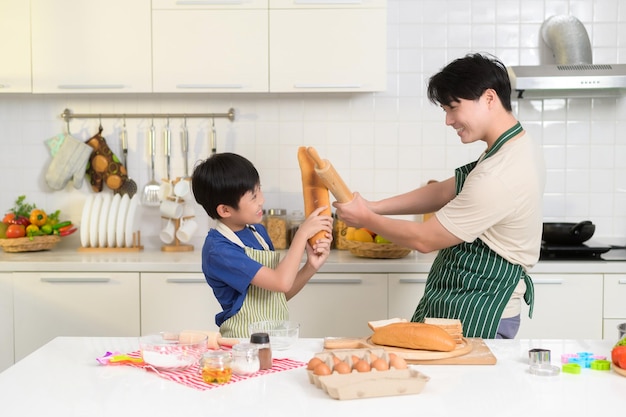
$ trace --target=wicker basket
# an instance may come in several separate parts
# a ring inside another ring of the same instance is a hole
[[[361,242],[349,240],[345,240],[350,252],[354,255],[367,258],[390,259],[395,259],[402,258],[408,255],[412,250],[408,248],[402,247],[392,243],[379,243]]]
[[[5,252],[28,252],[48,250],[55,246],[60,241],[60,237],[56,235],[48,235],[44,236],[35,236],[31,238],[30,237],[14,238],[0,239],[0,244]]]

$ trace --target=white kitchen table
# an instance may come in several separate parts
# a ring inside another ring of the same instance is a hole
[[[431,378],[421,394],[342,401],[331,399],[321,390],[310,384],[304,367],[258,377],[204,391],[200,391],[159,377],[142,369],[125,366],[102,366],[95,359],[109,351],[131,352],[138,349],[138,338],[59,337],[55,339],[0,374],[0,416],[44,416],[49,417],[96,416],[177,416],[313,416],[317,417],[395,415],[418,416],[566,416],[617,415],[624,407],[626,395],[626,379],[613,371],[582,370],[579,375],[561,373],[557,376],[535,376],[528,372],[528,351],[534,347],[551,350],[552,365],[560,365],[561,354],[584,352],[610,356],[612,342],[596,340],[486,340],[487,344],[497,358],[497,365],[411,365]],[[274,358],[287,357],[305,362],[322,349],[322,339],[301,339],[294,348],[284,351],[274,351]]]

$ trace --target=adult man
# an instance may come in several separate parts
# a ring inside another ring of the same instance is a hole
[[[429,100],[445,110],[445,124],[455,129],[462,143],[485,142],[486,149],[477,161],[456,169],[455,176],[443,181],[432,183],[404,194],[377,201],[366,201],[357,193],[350,203],[334,203],[339,217],[349,225],[367,228],[396,243],[425,253],[439,250],[428,277],[425,292],[411,320],[422,321],[426,317],[459,318],[462,322],[465,335],[469,337],[497,338],[514,338],[519,328],[522,296],[532,309],[534,288],[527,272],[538,260],[541,240],[542,222],[542,196],[545,183],[545,164],[539,147],[512,114],[510,81],[505,66],[495,58],[479,54],[471,54],[453,61],[430,79],[428,89]],[[387,215],[427,213],[437,211],[436,215],[423,223],[385,217]]]

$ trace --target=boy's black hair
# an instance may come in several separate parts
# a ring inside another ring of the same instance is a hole
[[[192,188],[195,199],[204,209],[211,218],[216,219],[220,218],[217,212],[217,207],[221,204],[227,205],[237,209],[241,197],[249,191],[253,191],[261,183],[258,172],[252,163],[242,156],[232,153],[219,153],[212,156],[198,164],[194,169],[191,180]]]
[[[507,70],[503,63],[493,56],[477,54],[469,54],[462,58],[458,58],[450,63],[439,72],[430,78],[427,93],[429,99],[433,104],[449,105],[453,102],[457,102],[461,99],[476,100],[488,89],[495,90],[503,106],[507,111],[511,112],[511,85]]]

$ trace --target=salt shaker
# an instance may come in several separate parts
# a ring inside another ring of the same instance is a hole
[[[240,343],[233,346],[232,351],[232,357],[233,361],[232,363],[233,373],[240,376],[248,376],[253,374],[260,370],[259,350],[258,345],[250,343]]]
[[[269,335],[266,333],[253,333],[250,337],[250,343],[257,345],[258,349],[258,354],[260,365],[260,370],[272,369],[272,355]]]

